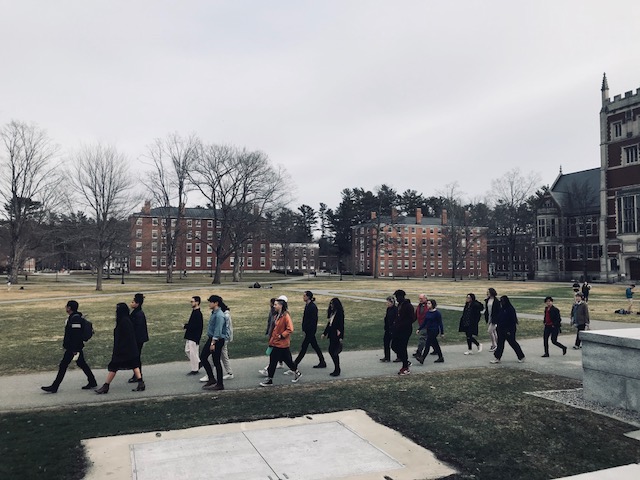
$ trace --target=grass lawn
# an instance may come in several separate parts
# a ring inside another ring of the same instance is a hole
[[[79,301],[81,311],[93,322],[96,333],[85,349],[87,360],[93,367],[104,367],[110,361],[116,302],[129,303],[134,292],[141,291],[146,295],[144,310],[147,316],[151,340],[147,343],[143,352],[143,362],[149,364],[184,360],[183,325],[189,317],[191,295],[200,295],[204,300],[212,293],[220,294],[231,308],[234,325],[235,340],[231,346],[232,355],[237,358],[262,354],[266,340],[264,334],[270,297],[286,294],[295,327],[299,329],[303,309],[302,290],[314,290],[323,326],[327,304],[334,295],[342,298],[346,314],[346,350],[380,348],[385,305],[382,300],[398,288],[405,289],[415,304],[418,294],[423,292],[443,305],[462,306],[467,292],[474,292],[482,299],[488,285],[494,286],[500,294],[509,294],[518,312],[542,315],[544,295],[550,294],[554,296],[567,324],[572,292],[569,286],[562,284],[530,282],[439,281],[427,280],[375,280],[358,277],[347,277],[343,282],[326,277],[298,279],[292,283],[275,284],[273,289],[253,289],[248,287],[253,281],[237,284],[210,285],[210,278],[204,275],[191,275],[168,286],[160,276],[127,276],[125,286],[116,278],[106,281],[103,292],[96,292],[93,277],[87,275],[51,276],[31,276],[29,281],[11,289],[0,291],[0,326],[3,332],[0,342],[0,375],[55,369],[61,357],[65,317],[64,307],[67,299],[74,298]],[[624,287],[617,285],[596,285],[593,290],[593,299],[589,302],[592,318],[625,321],[638,321],[640,317],[634,315],[622,316],[611,313],[618,304]],[[442,309],[445,326],[444,344],[463,343],[465,337],[457,332],[460,312]],[[541,321],[521,318],[518,336],[523,338],[541,335]],[[267,285],[269,280],[283,279],[282,275],[262,278],[261,284]],[[294,334],[294,350],[302,339],[299,331]],[[480,341],[489,340],[481,324]],[[206,319],[209,315],[206,300],[203,306]],[[31,355],[35,348],[39,355]]]
[[[125,403],[0,415],[0,478],[82,479],[88,465],[79,440],[92,437],[186,428],[195,426],[355,409],[364,409],[374,419],[396,430],[428,449],[461,472],[451,479],[548,479],[611,467],[640,461],[640,443],[622,435],[635,428],[612,419],[528,395],[523,392],[579,387],[578,381],[519,370],[476,369],[399,378],[393,377],[335,382],[330,384],[285,386],[259,390],[229,391],[214,396],[207,393],[179,399]]]

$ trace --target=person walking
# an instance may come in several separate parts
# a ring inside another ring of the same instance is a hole
[[[334,371],[329,375],[335,377],[340,375],[341,371],[339,355],[343,349],[344,329],[345,318],[343,306],[338,298],[331,298],[327,312],[328,321],[322,337],[329,339],[329,353],[334,364]]]
[[[223,301],[220,306],[220,308],[223,312],[225,321],[225,327],[227,332],[228,338],[225,342],[221,354],[221,362],[225,373],[223,376],[223,380],[233,379],[234,377],[229,358],[228,350],[228,346],[233,340],[233,328],[232,319],[229,307]]]
[[[267,337],[267,339],[269,342],[272,331],[274,327],[276,313],[275,306],[276,298],[270,298],[270,307],[265,334]],[[268,374],[268,363],[264,368],[259,370],[259,373],[265,376],[269,375]],[[283,368],[283,362],[281,361],[277,364],[277,368]]]
[[[437,337],[439,335],[444,336],[444,328],[441,314],[437,308],[437,304],[436,300],[432,298],[427,301],[427,305],[428,309],[425,315],[425,328],[427,332],[427,339],[424,354],[416,358],[422,365],[430,348],[432,348],[438,357],[433,363],[444,363],[444,358]]]
[[[626,290],[625,293],[626,299],[627,297],[628,305],[627,310],[629,314],[632,313],[633,309],[633,298],[635,286],[635,284],[631,284]]]
[[[208,338],[203,348],[200,356],[201,362],[208,376],[208,380],[202,388],[206,390],[224,390],[224,386],[222,370],[221,357],[222,350],[228,338],[228,333],[226,332],[224,315],[220,307],[224,300],[219,295],[211,295],[208,299],[211,312],[208,324],[207,334]],[[213,364],[216,370],[216,375],[214,376],[212,367],[208,360],[208,356],[212,356]]]
[[[517,314],[507,295],[502,295],[500,299],[501,308],[498,317],[497,326],[498,342],[496,350],[494,352],[494,358],[489,362],[495,364],[500,363],[504,350],[505,342],[508,342],[513,349],[517,356],[519,364],[524,362],[525,356],[520,346],[516,340],[517,322],[518,324]]]
[[[388,296],[386,299],[386,308],[384,320],[384,327],[383,346],[384,356],[378,360],[381,362],[391,362],[391,353],[392,331],[394,322],[397,315],[397,308],[394,296]]]
[[[303,295],[303,299],[305,305],[302,322],[302,329],[305,336],[302,343],[300,350],[294,362],[297,367],[284,373],[287,374],[292,374],[300,364],[306,354],[309,344],[313,348],[317,355],[319,360],[318,364],[313,366],[313,368],[326,368],[326,363],[322,352],[316,338],[318,319],[318,309],[315,303],[315,299],[311,291],[305,291]]]
[[[203,328],[203,317],[200,309],[201,297],[199,296],[193,296],[190,301],[192,310],[188,322],[184,324],[185,333],[183,338],[186,340],[185,347],[185,353],[190,363],[190,370],[186,375],[197,375],[200,368],[199,343],[201,339]]]
[[[75,360],[78,367],[81,368],[87,377],[88,383],[82,389],[92,389],[97,387],[96,379],[91,369],[85,359],[83,351],[84,346],[83,335],[84,320],[81,313],[78,311],[79,305],[77,301],[73,300],[69,300],[65,307],[68,317],[65,323],[65,329],[63,341],[64,354],[59,366],[57,375],[53,383],[48,386],[42,386],[41,389],[49,393],[57,393],[59,387],[64,378],[68,367],[71,361]]]
[[[420,325],[423,325],[425,321],[425,315],[428,309],[427,306],[427,296],[424,294],[420,294],[418,298],[418,304],[415,309],[415,313],[414,322],[417,322],[418,326],[419,326],[416,332],[419,336],[417,350],[411,355],[415,358],[421,354],[423,349],[426,342],[426,331],[423,336],[420,333]]]
[[[584,302],[588,302],[590,290],[591,290],[591,286],[586,279],[581,286],[581,291],[584,297]]]
[[[395,290],[394,295],[398,304],[398,310],[397,315],[394,321],[392,337],[392,348],[402,363],[402,367],[398,373],[400,375],[405,375],[410,374],[410,363],[408,359],[408,351],[407,349],[409,340],[412,333],[412,325],[415,318],[413,307],[409,299],[406,298],[406,294],[404,290]]]
[[[573,313],[573,322],[577,329],[575,342],[573,349],[578,349],[582,348],[581,344],[580,333],[586,329],[589,329],[590,322],[588,305],[584,301],[582,294],[580,292],[575,295],[575,303]]]
[[[141,362],[141,354],[144,344],[149,340],[146,317],[142,309],[142,307],[144,300],[144,295],[141,293],[136,293],[130,305],[132,309],[130,315],[130,319],[134,329],[137,346],[139,352],[140,360]],[[130,383],[134,383],[138,381],[135,374],[127,381]],[[139,367],[141,371],[141,363]]]
[[[268,387],[273,385],[273,379],[277,363],[282,360],[294,373],[294,377],[291,383],[297,383],[302,375],[293,361],[290,349],[291,334],[293,333],[293,324],[288,312],[287,297],[282,295],[276,299],[274,306],[276,311],[274,323],[269,342],[269,347],[267,350],[269,354],[269,363],[267,377],[269,377],[259,384],[264,387]]]
[[[469,293],[466,297],[466,299],[459,325],[459,332],[465,333],[468,348],[464,355],[473,355],[472,344],[476,345],[479,354],[482,350],[482,345],[474,336],[478,336],[478,326],[484,306],[477,300],[475,294]]]
[[[554,345],[562,349],[564,355],[566,355],[567,347],[557,341],[558,334],[561,333],[561,318],[560,311],[553,304],[553,299],[550,295],[544,299],[545,305],[544,317],[543,321],[544,325],[543,339],[544,353],[541,357],[549,357],[549,336]]]
[[[486,323],[488,328],[487,329],[491,342],[490,351],[494,352],[497,347],[497,320],[500,307],[500,303],[498,299],[496,290],[490,286],[487,291],[487,296],[485,300],[485,307],[484,314]]]
[[[107,366],[108,374],[105,382],[99,389],[95,390],[96,394],[106,394],[109,392],[110,384],[116,375],[117,371],[132,369],[137,383],[137,387],[131,391],[144,391],[146,386],[143,380],[140,368],[140,355],[134,328],[130,317],[129,308],[126,303],[118,303],[116,307],[116,324],[114,330],[114,336],[112,354],[111,360]]]

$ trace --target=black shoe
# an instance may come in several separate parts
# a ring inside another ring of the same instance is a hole
[[[327,366],[326,362],[322,361],[324,362],[321,362],[317,365],[313,366],[313,368],[326,368]]]
[[[563,348],[563,356],[566,355],[567,351],[567,347],[566,346],[561,348]]]
[[[335,377],[340,376],[341,371],[335,371],[331,373],[328,375]]]
[[[128,382],[129,383],[137,383],[139,381],[135,376],[135,375],[129,379]]]
[[[191,371],[186,374],[188,376],[196,375],[199,374],[199,371]]]
[[[431,352],[430,355],[434,355],[432,356],[439,355],[435,352]]]
[[[550,354],[546,353],[541,356],[542,358],[546,358],[550,356],[548,355]]]
[[[82,390],[87,390],[96,388],[97,387],[97,383],[88,383],[88,384],[80,388],[84,389]]]
[[[96,394],[107,394],[109,391],[110,384],[106,383],[99,389],[95,390]]]
[[[57,387],[55,387],[52,385],[50,386],[42,386],[41,389],[46,392],[51,393],[57,393]]]
[[[393,360],[393,363],[397,363],[402,362],[402,360],[398,358],[397,358]]]
[[[392,361],[388,358],[380,358],[379,361],[382,362],[389,362]]]
[[[436,363],[444,363],[444,359],[445,358],[441,357],[437,359],[433,362]]]
[[[143,380],[141,378],[138,382],[138,385],[136,389],[132,389],[132,391],[144,391],[146,388],[146,386]]]
[[[419,356],[417,357],[416,358],[416,359],[421,365],[424,364],[425,357],[423,356]]]

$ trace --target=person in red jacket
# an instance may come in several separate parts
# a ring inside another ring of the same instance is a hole
[[[544,301],[546,305],[545,308],[543,321],[544,325],[543,341],[544,349],[544,353],[541,357],[549,357],[549,336],[554,345],[562,349],[564,356],[567,352],[567,347],[557,341],[558,334],[561,333],[561,316],[558,308],[553,305],[553,299],[551,296],[547,296]]]

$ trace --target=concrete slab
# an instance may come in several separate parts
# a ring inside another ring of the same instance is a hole
[[[328,479],[361,480],[392,478],[398,480],[437,479],[456,473],[454,469],[437,460],[433,454],[393,430],[374,422],[363,410],[354,410],[320,415],[267,420],[245,423],[205,426],[176,431],[159,432],[90,439],[82,441],[92,465],[85,479],[92,480],[120,479],[155,480],[182,478],[211,478],[249,480],[299,479],[304,480]]]
[[[627,465],[583,474],[567,477],[563,477],[555,480],[633,480],[637,480],[640,476],[640,464],[631,464]]]

